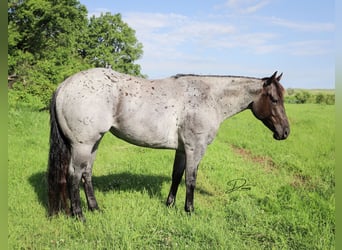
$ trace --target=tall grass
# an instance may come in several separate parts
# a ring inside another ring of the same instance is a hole
[[[93,213],[86,210],[85,195],[81,192],[83,208],[87,222],[81,223],[62,214],[51,219],[47,217],[46,174],[49,130],[48,113],[36,111],[30,107],[11,106],[9,112],[8,165],[8,222],[9,228],[8,245],[10,249],[173,249],[333,249],[335,237],[335,197],[334,192],[335,134],[334,106],[305,104],[301,105],[287,105],[287,111],[291,126],[291,135],[286,141],[275,141],[269,131],[247,111],[229,119],[223,123],[214,142],[208,149],[200,165],[197,187],[195,193],[195,213],[190,216],[184,212],[185,188],[182,181],[175,208],[167,208],[164,204],[171,182],[171,175],[174,152],[170,150],[154,150],[130,145],[107,134],[100,145],[94,168],[94,187],[101,211]]]

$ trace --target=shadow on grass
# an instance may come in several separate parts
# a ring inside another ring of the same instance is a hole
[[[162,186],[164,182],[171,182],[171,178],[169,177],[157,175],[148,175],[138,174],[127,172],[122,172],[124,173],[110,174],[102,176],[93,176],[93,182],[95,194],[96,196],[96,192],[109,192],[114,191],[121,192],[119,191],[130,192],[134,191],[139,192],[147,192],[150,197],[157,197],[163,202],[166,197],[162,197],[161,192]],[[46,172],[39,172],[34,174],[29,178],[29,182],[34,189],[40,203],[44,206],[46,210],[48,209],[47,194],[47,181]],[[205,190],[198,188],[197,191],[205,195],[213,195]],[[81,192],[84,190],[80,190]]]
[[[95,194],[96,196],[96,192],[125,191],[147,192],[151,198],[156,196],[161,199],[161,191],[163,183],[167,181],[171,183],[171,178],[165,176],[151,175],[135,174],[127,172],[112,174],[101,176],[93,176],[93,182]],[[44,206],[46,210],[48,209],[47,186],[47,181],[46,172],[39,172],[34,174],[29,177],[29,184],[33,187],[36,194],[40,203]],[[83,188],[80,188],[80,192],[83,192]]]
[[[48,209],[47,192],[47,183],[46,172],[37,172],[39,173],[35,173],[29,177],[29,182],[34,189],[35,192],[41,205],[45,207],[46,211]]]
[[[146,175],[127,172],[122,172],[124,173],[119,173],[102,176],[93,176],[93,183],[95,191],[105,192],[116,191],[129,191],[144,192],[144,191],[148,193],[150,197],[156,196],[161,197],[161,192],[162,186],[164,182],[171,182],[170,177],[163,176],[157,175]]]

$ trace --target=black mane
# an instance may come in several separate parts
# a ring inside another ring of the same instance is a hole
[[[259,79],[261,78],[253,77],[241,76],[225,75],[208,75],[192,74],[185,74],[179,73],[181,74],[177,74],[171,77],[176,79],[180,78],[185,77],[212,77],[229,78],[240,78],[255,79]]]

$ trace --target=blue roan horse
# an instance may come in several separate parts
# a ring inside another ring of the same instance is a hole
[[[173,166],[172,183],[166,203],[169,207],[174,204],[178,187],[185,171],[186,191],[185,210],[189,212],[194,210],[193,200],[198,166],[208,146],[213,140],[222,121],[246,109],[251,109],[254,115],[266,125],[274,134],[276,140],[287,139],[290,130],[283,103],[283,95],[284,89],[280,83],[281,75],[277,77],[277,71],[270,77],[260,79],[256,78],[246,77],[195,75],[177,75],[169,78],[157,80],[149,80],[130,76],[116,72],[110,69],[96,68],[77,73],[64,81],[55,92],[52,98],[50,109],[50,121],[51,125],[48,176],[48,191],[49,215],[57,214],[59,210],[63,210],[83,220],[79,190],[80,181],[83,180],[87,202],[89,210],[97,210],[98,206],[94,193],[92,182],[92,167],[98,146],[104,134],[109,131],[115,136],[135,145],[153,148],[176,149],[175,158]]]

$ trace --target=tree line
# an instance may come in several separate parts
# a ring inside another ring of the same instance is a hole
[[[18,100],[30,102],[30,98],[47,105],[55,86],[72,74],[91,67],[110,67],[117,71],[137,76],[142,76],[140,65],[134,63],[143,55],[143,46],[136,38],[135,31],[124,22],[120,14],[105,13],[98,17],[94,16],[88,18],[88,10],[77,0],[8,0],[8,84],[12,93]]]
[[[334,105],[335,103],[335,95],[334,91],[316,91],[310,90],[312,91],[304,90],[297,90],[290,88],[287,91],[285,98],[285,102],[288,103],[303,104],[308,103],[321,104]]]

